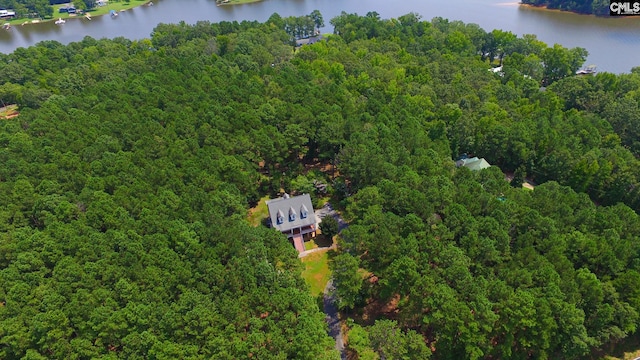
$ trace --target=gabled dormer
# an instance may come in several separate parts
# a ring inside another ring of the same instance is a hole
[[[300,209],[300,218],[302,219],[306,219],[308,215],[308,210],[307,208],[303,203]]]
[[[290,207],[288,215],[289,215],[289,221],[292,222],[296,220],[296,213],[293,207]]]

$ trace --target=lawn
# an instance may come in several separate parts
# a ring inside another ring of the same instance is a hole
[[[310,250],[318,247],[318,246],[313,239],[308,241],[304,242],[305,250]]]
[[[119,11],[126,10],[140,6],[149,3],[149,0],[132,0],[128,2],[120,1],[121,2],[116,2],[112,1],[107,2],[107,5],[90,10],[87,12],[92,16],[98,16],[108,14],[112,10]],[[57,12],[57,8],[55,11]]]
[[[268,195],[259,200],[257,205],[249,210],[248,215],[248,220],[250,224],[254,226],[259,226],[262,222],[268,218],[268,208],[265,202],[270,199]]]
[[[107,2],[107,5],[86,11],[93,17],[108,14],[112,10],[118,11],[126,10],[147,4],[150,0],[132,0],[128,2],[122,1],[117,2],[112,0],[112,1]],[[63,4],[53,5],[53,13],[52,18],[40,19],[40,22],[54,21],[60,19],[68,19],[77,18],[89,21],[85,19],[83,14],[74,14],[71,16],[67,13],[60,13],[59,9],[67,4]],[[12,25],[20,25],[29,24],[35,19],[27,18],[17,18],[8,22]],[[73,3],[73,1],[69,1],[69,3]]]
[[[331,273],[328,264],[329,260],[328,251],[324,251],[311,254],[301,259],[306,269],[301,273],[305,281],[309,286],[311,290],[311,294],[315,297],[322,293],[331,276]]]

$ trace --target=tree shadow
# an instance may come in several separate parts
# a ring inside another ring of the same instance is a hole
[[[330,238],[322,234],[319,234],[314,240],[314,241],[318,247],[322,248],[325,247],[331,247],[333,244],[333,239]]]
[[[608,359],[608,357],[615,357],[615,359],[634,359],[638,356],[640,356],[640,334],[636,333],[627,337],[619,342],[602,345],[602,348],[594,350],[588,358],[592,360]]]

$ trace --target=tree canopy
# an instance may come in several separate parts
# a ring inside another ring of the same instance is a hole
[[[0,316],[0,358],[326,359],[337,358],[320,312],[302,279],[296,252],[284,236],[271,229],[249,227],[246,210],[263,196],[292,188],[307,189],[310,176],[305,165],[317,162],[335,165],[335,178],[329,187],[351,225],[343,233],[332,265],[340,306],[356,316],[371,300],[394,305],[390,318],[356,325],[350,349],[364,358],[509,359],[583,359],[592,351],[614,345],[635,333],[640,320],[639,171],[637,136],[640,72],[575,77],[586,55],[585,49],[546,45],[531,35],[521,36],[439,18],[425,21],[416,13],[385,20],[373,11],[363,16],[344,13],[330,20],[336,29],[322,41],[293,50],[289,25],[302,24],[313,32],[324,22],[316,13],[296,20],[273,15],[265,23],[243,22],[158,24],[149,40],[91,39],[66,45],[50,40],[0,56],[0,100],[19,106],[20,116],[0,121]],[[478,172],[455,167],[453,160],[462,154],[482,156],[495,166]],[[501,169],[539,184],[532,192],[509,184]],[[487,71],[502,64],[502,73]]]

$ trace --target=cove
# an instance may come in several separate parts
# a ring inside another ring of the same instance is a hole
[[[333,31],[328,21],[343,11],[363,15],[369,12],[376,12],[383,18],[397,17],[412,12],[418,13],[426,20],[438,17],[478,24],[487,31],[502,29],[519,35],[532,33],[549,45],[558,43],[566,47],[585,47],[589,52],[587,64],[597,64],[598,70],[619,73],[629,72],[633,66],[640,66],[640,17],[616,18],[605,18],[520,6],[518,2],[495,0],[455,0],[446,2],[435,0],[405,0],[397,2],[386,0],[267,0],[255,3],[227,6],[216,6],[215,0],[156,0],[153,6],[143,6],[126,11],[114,18],[107,16],[95,17],[90,21],[83,18],[72,19],[61,25],[56,25],[52,22],[15,26],[10,30],[0,30],[0,52],[9,53],[20,47],[27,47],[46,40],[54,40],[65,44],[80,40],[86,36],[97,38],[107,38],[124,37],[130,39],[141,39],[149,36],[158,23],[167,23],[207,21],[214,22],[251,20],[264,21],[275,12],[284,17],[305,15],[316,9],[320,10],[325,20],[325,32]]]

